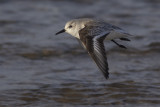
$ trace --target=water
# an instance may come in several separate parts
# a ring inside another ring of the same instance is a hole
[[[157,0],[121,0],[117,1],[109,0],[94,1],[90,0],[69,0],[21,0],[1,0],[0,3],[0,107],[47,107],[60,106],[69,107],[107,107],[159,107],[160,105],[160,55],[160,23],[159,18],[160,2]],[[132,42],[123,42],[128,48],[127,50],[121,49],[111,42],[105,42],[110,72],[110,78],[106,80],[90,58],[74,38],[67,34],[64,34],[56,36],[53,34],[62,29],[67,21],[77,17],[94,17],[103,19],[111,23],[119,26],[123,28],[133,35],[131,38]]]

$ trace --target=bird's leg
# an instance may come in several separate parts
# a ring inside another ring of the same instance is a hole
[[[120,38],[120,40],[127,41],[131,41],[127,38]]]
[[[114,40],[110,40],[120,47],[123,48],[127,49],[125,46],[118,43]]]

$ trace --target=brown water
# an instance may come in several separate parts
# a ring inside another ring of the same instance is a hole
[[[59,106],[66,107],[134,107],[160,107],[160,0],[94,0],[36,0],[0,0],[0,107],[55,107]],[[106,48],[110,70],[110,78],[106,80],[85,51],[81,48],[76,40],[68,34],[64,34],[57,36],[53,35],[58,31],[61,30],[66,22],[67,21],[77,17],[93,17],[100,18],[123,28],[135,36],[131,37],[132,42],[123,42],[128,48],[128,50],[121,49],[111,42],[106,42]]]

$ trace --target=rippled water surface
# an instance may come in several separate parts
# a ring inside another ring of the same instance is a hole
[[[88,0],[0,0],[0,107],[55,107],[59,106],[66,107],[128,107],[160,107],[160,11],[160,0],[102,0],[98,1]],[[128,48],[127,50],[121,49],[111,42],[105,42],[107,56],[110,69],[110,78],[106,80],[90,58],[75,39],[66,33],[56,36],[54,34],[63,28],[66,21],[78,17],[90,17],[99,18],[119,26],[123,28],[133,35],[130,39],[133,41],[129,42],[123,42]]]

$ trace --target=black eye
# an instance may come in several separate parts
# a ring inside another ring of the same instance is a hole
[[[72,25],[71,25],[67,28],[72,28]]]

